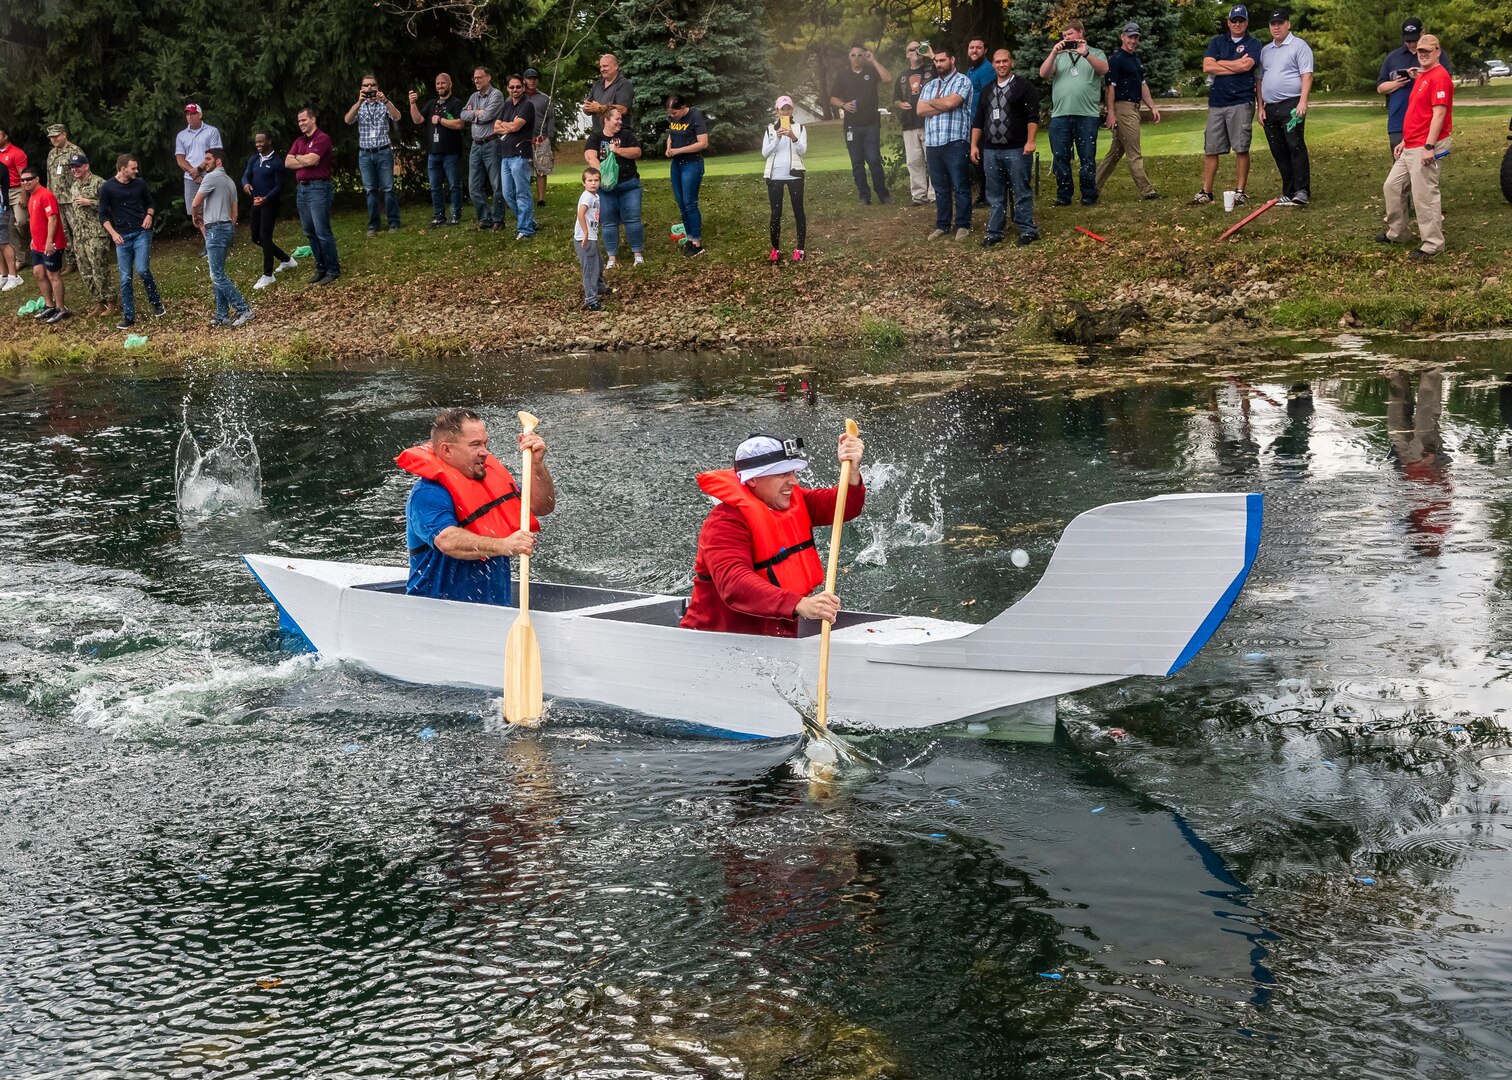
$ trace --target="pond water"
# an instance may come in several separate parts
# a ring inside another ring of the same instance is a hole
[[[1337,339],[1169,357],[633,356],[441,362],[293,373],[11,374],[0,385],[0,1072],[17,1077],[683,1077],[1488,1076],[1512,1074],[1512,818],[1512,598],[1512,351],[1505,342]],[[1061,725],[1021,742],[927,734],[871,744],[874,763],[813,786],[794,771],[795,743],[694,739],[613,711],[555,708],[540,732],[499,731],[496,694],[399,685],[353,666],[285,651],[274,609],[238,560],[245,550],[401,564],[404,479],[390,463],[441,404],[479,405],[500,434],[521,407],[540,415],[561,497],[532,567],[539,578],[656,591],[684,591],[705,502],[690,479],[754,430],[799,435],[823,447],[852,415],[867,437],[868,505],[843,548],[847,606],[983,622],[1031,587],[1067,520],[1100,503],[1177,491],[1262,491],[1267,503],[1261,555],[1231,615],[1195,662],[1168,680],[1140,679],[1061,700]]]

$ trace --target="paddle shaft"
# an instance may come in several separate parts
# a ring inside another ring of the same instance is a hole
[[[539,651],[529,613],[529,555],[521,552],[520,559],[518,614],[506,641],[505,656],[503,712],[507,722],[538,727],[543,710]],[[522,447],[521,510],[521,531],[531,533],[531,500],[533,469],[533,454],[529,448]],[[537,418],[522,411],[519,415],[524,435],[529,435],[537,427]]]
[[[531,493],[533,468],[532,451],[527,448],[522,451],[521,508],[521,530],[531,532]],[[530,555],[522,553],[519,557],[519,610],[525,622],[529,623],[529,592],[530,574],[529,567]]]
[[[848,491],[851,477],[852,462],[847,460],[842,462],[834,516],[829,547],[824,592],[835,593],[840,546]],[[818,682],[816,692],[816,725],[821,731],[827,727],[827,704],[831,624],[827,619],[821,622]],[[854,420],[846,419],[846,434],[852,436],[858,435],[858,428]]]

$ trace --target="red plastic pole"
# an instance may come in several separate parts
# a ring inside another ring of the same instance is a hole
[[[1105,244],[1109,242],[1103,237],[1081,226],[1074,226],[1075,231],[1079,232],[1100,242]]]
[[[1278,198],[1273,198],[1224,232],[1218,239],[1226,239],[1241,229],[1250,222],[1277,204]]]

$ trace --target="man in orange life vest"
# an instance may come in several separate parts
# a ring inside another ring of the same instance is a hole
[[[697,478],[700,489],[720,501],[710,512],[699,535],[691,600],[681,624],[684,628],[770,636],[797,637],[797,618],[834,620],[841,607],[835,594],[813,591],[823,584],[824,570],[813,542],[813,529],[832,523],[839,488],[804,490],[796,484],[796,474],[809,466],[801,455],[802,440],[782,442],[768,436],[753,436],[737,448],[733,469],[704,473]],[[837,459],[854,463],[844,511],[847,521],[861,513],[865,494],[859,471],[864,445],[859,437],[840,435]]]
[[[555,506],[554,482],[544,463],[547,446],[537,433],[521,434],[519,445],[532,450],[531,530],[522,529],[519,489],[509,471],[489,452],[486,424],[473,410],[452,407],[439,412],[432,423],[430,442],[404,450],[395,460],[399,467],[418,476],[405,505],[410,564],[406,593],[441,599],[503,605],[511,604],[511,579],[508,556],[532,553],[539,522],[533,518],[551,513]]]

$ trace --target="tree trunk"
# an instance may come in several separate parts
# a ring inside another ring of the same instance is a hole
[[[1003,9],[1002,0],[952,0],[949,24],[949,38],[959,51],[958,65],[963,71],[969,66],[965,60],[966,45],[973,38],[985,39],[989,59],[995,49],[1005,44]]]

